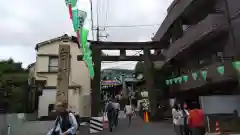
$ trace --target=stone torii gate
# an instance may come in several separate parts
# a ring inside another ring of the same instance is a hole
[[[146,85],[149,95],[150,107],[152,116],[154,116],[156,112],[157,105],[156,104],[156,97],[154,91],[154,87],[153,72],[152,74],[153,68],[153,61],[161,61],[165,60],[163,56],[151,55],[151,54],[150,50],[154,49],[158,50],[163,48],[163,46],[161,46],[159,42],[154,41],[150,42],[113,42],[93,41],[89,41],[91,45],[92,55],[94,66],[95,75],[92,84],[91,89],[92,87],[92,105],[91,116],[98,116],[99,113],[101,108],[100,107],[100,93],[101,87],[100,83],[101,79],[101,62],[104,61],[144,61],[145,67],[145,75]],[[102,50],[120,50],[120,56],[110,56],[102,55]],[[139,56],[126,56],[126,50],[143,50],[144,54]],[[78,56],[78,60],[82,60],[82,56]]]

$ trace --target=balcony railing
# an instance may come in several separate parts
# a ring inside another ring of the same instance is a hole
[[[180,76],[181,80],[177,79],[179,81],[174,82],[175,79],[170,80],[172,81],[170,85],[169,83],[170,89],[170,90],[173,88],[179,90],[187,90],[199,87],[201,87],[208,84],[217,83],[221,83],[219,82],[234,80],[238,78],[238,73],[237,69],[234,65],[234,63],[230,61],[228,61],[221,63],[221,62],[210,64],[212,65],[207,66],[203,69],[190,72],[187,74]],[[183,79],[184,77],[188,79]]]
[[[228,25],[227,21],[225,16],[221,14],[210,14],[203,20],[197,24],[193,26],[189,27],[182,37],[175,41],[166,52],[165,56],[167,60],[171,59],[181,52],[185,49],[191,46],[201,40],[206,38],[206,37],[210,38],[214,36],[217,36],[222,33],[220,32],[227,31]]]
[[[196,0],[176,0],[169,6],[168,13],[168,14],[163,22],[161,26],[157,32],[155,36],[157,38],[153,40],[163,39],[162,38],[168,30],[169,28],[173,23],[187,8],[188,7],[192,4],[191,3],[195,1]]]

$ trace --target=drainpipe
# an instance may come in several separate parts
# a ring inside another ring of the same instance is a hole
[[[224,3],[225,9],[225,15],[228,22],[229,30],[229,31],[231,42],[233,46],[232,50],[233,48],[234,50],[234,54],[233,59],[236,60],[237,60],[237,55],[238,53],[236,43],[236,38],[234,32],[232,23],[231,16],[229,9],[229,5],[227,0],[224,0],[225,5]]]

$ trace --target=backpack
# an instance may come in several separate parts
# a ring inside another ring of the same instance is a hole
[[[76,121],[77,121],[78,127],[79,129],[80,125],[80,116],[77,114],[75,114],[73,113],[75,112],[73,112],[69,110],[69,114],[70,113],[74,114]]]
[[[78,129],[80,126],[80,116],[78,115],[74,115],[76,119],[78,125]]]
[[[112,103],[108,103],[107,108],[107,112],[111,112],[115,109],[114,108]]]

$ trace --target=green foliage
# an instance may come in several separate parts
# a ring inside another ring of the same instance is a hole
[[[168,87],[165,83],[165,80],[170,76],[171,72],[172,69],[170,68],[166,68],[162,69],[153,69],[152,73],[153,71],[153,73],[155,89],[161,90],[159,92],[162,94],[160,95],[165,95],[168,89]],[[138,62],[136,65],[134,70],[135,74],[137,74],[142,73],[144,76],[145,68],[144,62]]]
[[[0,89],[1,93],[5,93],[0,95],[0,104],[6,104],[7,106],[6,111],[7,109],[7,112],[15,113],[16,112],[24,112],[25,110],[26,101],[27,97],[27,86],[28,88],[27,82],[28,78],[28,74],[26,70],[22,68],[22,65],[23,64],[14,62],[12,59],[7,60],[1,61],[0,62]]]
[[[142,73],[144,73],[145,67],[144,62],[139,62],[141,61],[137,62],[137,63],[134,70],[135,74]]]

